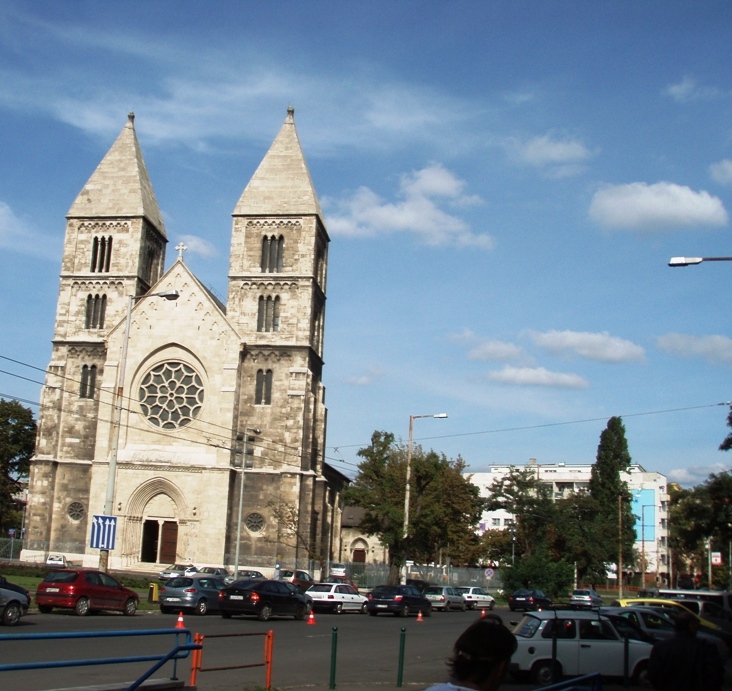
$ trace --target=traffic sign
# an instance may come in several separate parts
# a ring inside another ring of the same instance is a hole
[[[492,568],[489,568],[485,569],[484,573],[487,579],[491,579],[494,575],[494,571]]]
[[[113,516],[95,515],[93,517],[91,532],[90,547],[95,549],[108,550],[114,549],[116,536],[117,522],[117,517]]]

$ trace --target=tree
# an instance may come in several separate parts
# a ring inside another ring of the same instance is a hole
[[[483,507],[478,488],[463,475],[465,465],[462,459],[452,461],[432,451],[425,453],[420,446],[413,447],[412,460],[412,490],[410,494],[410,515],[408,538],[404,539],[403,530],[407,448],[402,444],[396,442],[393,434],[378,430],[372,434],[371,445],[357,451],[362,460],[356,478],[343,494],[345,503],[366,509],[361,528],[368,534],[376,535],[389,549],[390,583],[398,583],[400,571],[408,556],[419,562],[437,561],[439,556],[448,554],[462,562],[469,562],[473,553],[478,553],[478,540],[475,531]]]
[[[540,544],[532,554],[522,555],[511,568],[501,568],[501,574],[504,591],[509,594],[520,588],[541,589],[551,597],[555,599],[566,595],[567,591],[572,588],[573,576],[573,566],[565,559],[557,559],[552,556],[546,544]]]
[[[601,542],[603,549],[598,552],[597,557],[599,561],[588,565],[588,569],[598,572],[607,563],[616,563],[622,547],[623,564],[632,560],[634,543],[636,538],[634,527],[635,521],[631,508],[631,496],[626,482],[621,478],[621,474],[630,470],[631,459],[622,418],[612,416],[600,436],[596,460],[591,472],[589,487],[590,496],[597,502],[598,512],[595,518],[595,535],[606,537]],[[622,534],[619,525],[619,504],[622,517]]]
[[[729,451],[732,447],[732,432],[730,432],[719,446],[719,449],[723,451]],[[727,426],[732,427],[732,404],[729,411],[727,418]]]
[[[37,427],[31,410],[24,407],[16,401],[7,401],[0,398],[0,528],[16,527],[15,515],[17,504],[16,496],[21,489],[21,480],[28,478],[30,460],[34,452]],[[10,516],[13,516],[13,525],[9,524]]]

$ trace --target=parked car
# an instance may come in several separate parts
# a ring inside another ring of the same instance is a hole
[[[30,593],[27,589],[22,586],[18,585],[7,580],[5,576],[0,575],[0,588],[8,590],[12,590],[17,592],[23,595],[27,598],[28,603],[32,602]]]
[[[326,583],[332,583],[345,584],[350,586],[357,590],[358,590],[358,586],[355,581],[348,577],[330,576],[321,582]]]
[[[159,573],[159,580],[164,581],[177,576],[188,576],[199,571],[193,564],[171,564]]]
[[[84,616],[91,612],[103,610],[117,610],[128,616],[136,614],[140,598],[136,592],[124,586],[108,574],[96,570],[76,569],[52,570],[38,586],[36,593],[36,602],[40,611],[44,613],[50,612],[54,607],[72,609],[78,616]]]
[[[536,589],[519,589],[507,598],[510,611],[521,610],[539,610],[552,607],[552,601],[542,590]]]
[[[576,589],[571,593],[569,604],[571,609],[595,609],[603,604],[602,596],[601,598],[594,589]]]
[[[441,610],[446,612],[452,609],[464,611],[468,608],[465,599],[458,589],[450,586],[428,586],[421,593],[431,602],[433,610]]]
[[[3,625],[10,626],[15,626],[19,622],[20,618],[27,613],[30,601],[28,597],[22,593],[15,590],[8,589],[4,587],[0,587],[0,621]]]
[[[368,595],[367,611],[372,617],[382,613],[391,613],[397,616],[405,617],[411,614],[421,614],[426,617],[430,616],[432,611],[432,602],[424,597],[416,587],[409,585],[380,585],[373,589]]]
[[[338,583],[319,583],[311,586],[306,593],[312,600],[312,608],[316,610],[331,611],[337,614],[347,611],[365,613],[368,600],[366,596],[360,594],[357,589],[348,584]]]
[[[280,572],[280,580],[289,582],[295,584],[304,594],[315,582],[311,575],[306,571],[301,570],[281,569]]]
[[[169,579],[159,589],[159,606],[162,613],[174,612],[183,609],[193,609],[195,614],[204,615],[210,610],[218,610],[219,602],[219,592],[225,588],[226,584],[221,580],[199,572],[190,576],[182,576]]]
[[[612,601],[611,606],[632,607],[638,606],[662,608],[668,610],[674,610],[678,613],[691,611],[682,604],[683,600],[679,600],[656,598],[622,598]],[[720,628],[717,624],[701,616],[692,612],[699,621],[699,624],[703,627],[716,630]]]
[[[257,616],[260,621],[265,621],[274,616],[292,616],[296,619],[304,619],[310,611],[310,598],[306,597],[293,583],[276,580],[240,580],[219,591],[219,609],[222,617],[227,619],[236,614],[251,615]]]
[[[465,600],[468,609],[487,609],[492,610],[495,606],[495,599],[481,587],[469,586],[458,586],[457,589],[462,595]]]
[[[700,599],[683,598],[676,600],[693,613],[706,619],[716,624],[722,628],[729,629],[732,618],[732,613],[716,603]]]
[[[57,568],[65,568],[73,566],[71,562],[67,560],[64,555],[56,555],[48,555],[48,556],[44,565]]]
[[[545,685],[564,676],[578,676],[591,673],[598,673],[610,677],[622,677],[624,673],[624,647],[627,639],[628,659],[628,670],[636,685],[647,685],[647,668],[652,644],[645,641],[622,637],[608,618],[597,613],[565,610],[560,612],[550,611],[526,612],[512,630],[517,640],[517,649],[512,657],[509,669],[514,677],[530,676],[535,683]],[[556,639],[556,670],[552,662],[553,639]]]
[[[235,580],[267,580],[265,576],[261,572],[257,570],[247,569],[239,569],[236,579],[232,576],[229,583],[227,581],[227,585],[231,583]]]
[[[614,619],[622,619],[630,622],[636,627],[642,630],[653,640],[664,640],[675,636],[676,632],[674,615],[667,610],[642,607],[601,607],[599,612]],[[710,630],[708,632],[699,630],[695,636],[699,639],[703,639],[713,644],[717,649],[723,660],[729,656],[730,652],[727,645],[723,639]]]
[[[333,562],[330,566],[329,573],[329,577],[347,577],[347,568],[345,563]]]
[[[234,581],[234,577],[225,567],[217,567],[205,566],[197,570],[196,573],[205,575],[209,577],[218,579],[227,584],[229,584]]]

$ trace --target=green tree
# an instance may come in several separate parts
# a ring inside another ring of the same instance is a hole
[[[729,451],[732,447],[732,432],[730,432],[719,446],[719,449],[723,451]],[[732,427],[732,404],[730,410],[727,417],[727,426]]]
[[[536,588],[542,590],[554,599],[565,596],[572,586],[574,573],[573,565],[565,559],[556,559],[551,553],[546,544],[540,544],[531,554],[523,555],[515,561],[514,566],[502,568],[500,572],[502,580],[504,591],[509,594],[520,588]]]
[[[359,450],[358,455],[362,458],[357,476],[343,494],[345,503],[365,508],[365,515],[360,527],[366,532],[377,536],[389,549],[390,583],[398,583],[400,571],[407,557],[423,562],[436,561],[440,555],[450,555],[453,562],[466,563],[478,552],[479,540],[474,533],[483,507],[478,488],[463,475],[465,465],[462,459],[452,461],[432,451],[425,453],[419,445],[412,448],[412,480],[410,496],[409,533],[406,541],[403,536],[406,467],[407,449],[403,444],[396,442],[393,434],[381,431],[373,432],[370,446]]]
[[[17,494],[21,489],[21,481],[28,477],[30,460],[34,452],[37,427],[31,410],[24,407],[16,401],[0,399],[0,530],[17,526]]]
[[[594,520],[594,535],[605,537],[600,542],[602,548],[596,554],[597,561],[587,564],[588,571],[600,573],[606,563],[616,563],[622,545],[623,564],[632,562],[635,539],[635,520],[631,508],[631,495],[626,482],[622,479],[621,474],[629,471],[631,460],[623,422],[621,417],[611,417],[601,435],[598,447],[596,461],[592,468],[589,486],[589,494],[597,503],[598,512]],[[619,524],[619,514],[622,515],[622,533]]]

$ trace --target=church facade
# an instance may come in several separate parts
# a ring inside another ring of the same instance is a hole
[[[165,272],[166,231],[135,132],[133,114],[68,211],[52,355],[42,396],[36,452],[31,464],[24,558],[38,561],[50,553],[62,553],[75,563],[98,565],[101,516],[114,516],[114,546],[109,553],[109,568],[150,570],[174,562],[218,565],[281,566],[305,568],[332,559],[340,527],[340,493],[348,480],[324,462],[326,423],[325,389],[322,381],[325,304],[329,238],[294,123],[294,110],[290,108],[280,131],[235,206],[233,214],[227,305],[222,304],[186,267],[182,243],[171,267]]]

